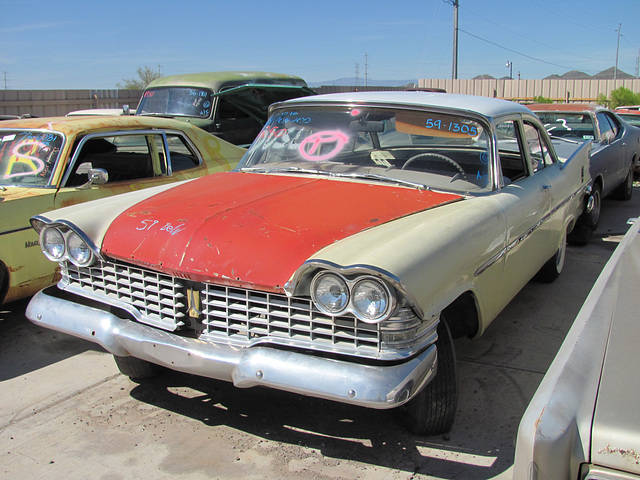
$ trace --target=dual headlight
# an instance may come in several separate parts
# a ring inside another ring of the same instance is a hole
[[[57,263],[66,259],[78,266],[82,267],[90,265],[94,260],[94,254],[88,243],[75,232],[71,230],[62,231],[59,227],[47,226],[42,229],[40,233],[40,242],[41,248],[47,258]]]
[[[336,273],[330,272],[321,272],[314,277],[311,283],[311,293],[313,301],[320,311],[332,316],[337,316],[349,312],[353,313],[357,318],[367,323],[378,323],[388,318],[395,306],[395,298],[386,284],[374,276],[363,276],[350,280]]]

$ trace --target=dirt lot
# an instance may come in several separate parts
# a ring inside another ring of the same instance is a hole
[[[478,340],[457,340],[461,394],[455,428],[448,435],[421,437],[408,434],[396,422],[391,412],[380,412],[263,389],[242,390],[225,383],[171,372],[151,382],[136,384],[119,374],[111,356],[95,345],[31,325],[24,317],[25,300],[0,308],[0,477],[11,479],[172,479],[273,479],[470,479],[509,478],[518,422],[601,269],[627,229],[626,219],[640,215],[640,190],[630,202],[604,201],[600,230],[587,247],[569,247],[564,273],[553,285],[529,283]]]

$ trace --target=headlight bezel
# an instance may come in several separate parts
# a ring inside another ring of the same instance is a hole
[[[44,254],[49,260],[60,263],[64,261],[68,261],[79,267],[86,267],[95,263],[99,256],[90,240],[80,231],[63,224],[52,223],[44,226],[40,231],[39,239],[41,249]],[[48,234],[58,235],[62,241],[62,255],[56,255],[52,254],[48,246],[52,243],[47,241]],[[82,251],[82,256],[77,252]]]
[[[365,323],[374,324],[380,323],[391,317],[396,308],[397,302],[397,296],[394,289],[386,282],[382,279],[370,274],[358,274],[350,276],[346,276],[341,273],[330,270],[321,270],[314,275],[309,285],[311,297],[314,304],[322,313],[334,317],[340,316],[346,314],[352,314],[359,320]],[[363,313],[363,309],[358,307],[355,300],[354,292],[356,292],[357,288],[368,282],[376,286],[385,298],[384,302],[385,306],[378,314],[372,317]],[[318,294],[318,286],[322,280],[327,278],[333,278],[346,287],[347,298],[342,308],[334,310],[326,308]]]

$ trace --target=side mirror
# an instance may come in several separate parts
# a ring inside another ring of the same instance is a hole
[[[108,172],[101,168],[92,168],[87,172],[89,183],[92,185],[102,185],[108,183]]]
[[[614,132],[610,130],[608,130],[608,131],[604,133],[601,140],[601,144],[604,145],[609,145],[615,138]]]

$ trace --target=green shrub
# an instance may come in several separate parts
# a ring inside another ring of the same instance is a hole
[[[640,94],[634,93],[629,88],[621,87],[616,89],[611,92],[610,101],[608,106],[611,108],[615,108],[619,106],[628,105],[636,105],[640,104]]]
[[[553,100],[550,100],[552,99],[541,96],[535,96],[534,99],[534,103],[546,103],[550,104],[553,103]]]

